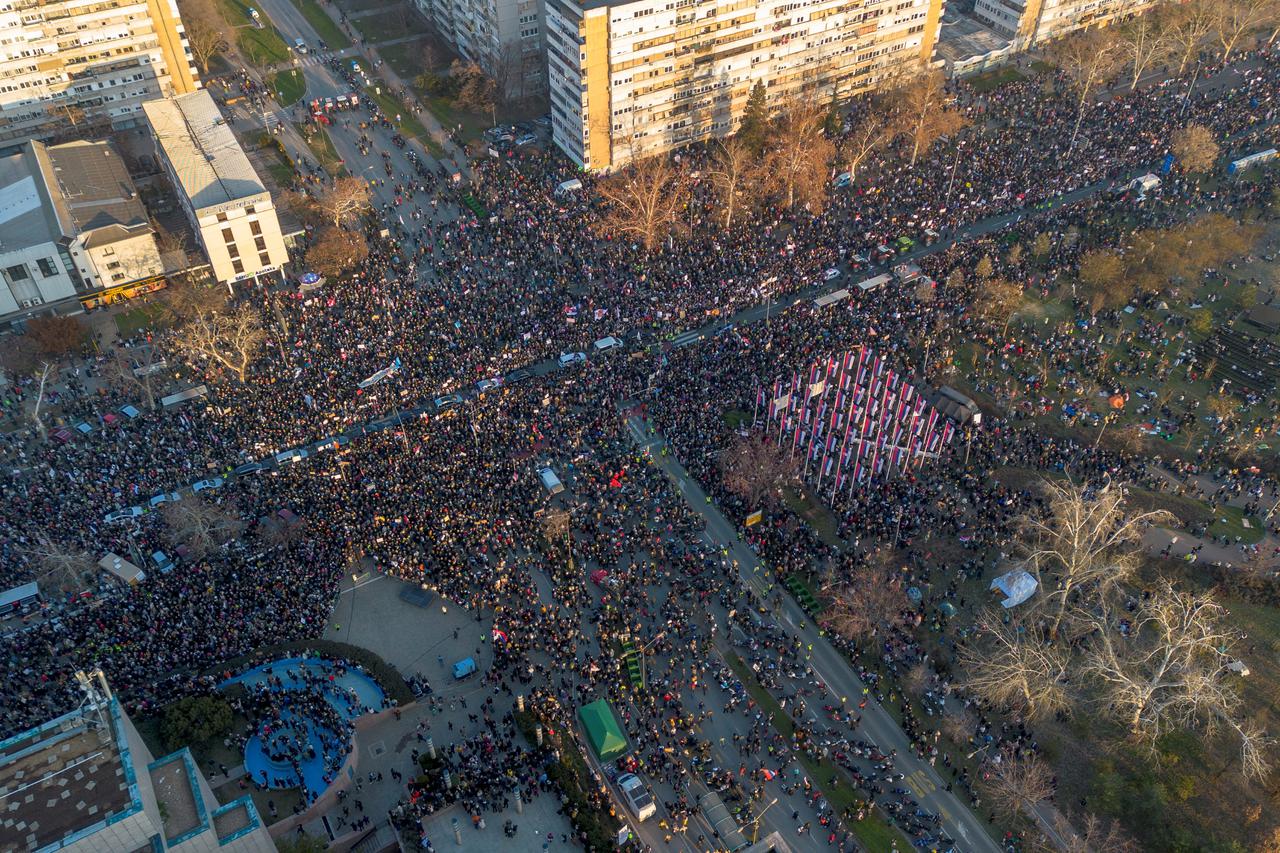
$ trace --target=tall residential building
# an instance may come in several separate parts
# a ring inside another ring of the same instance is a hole
[[[24,853],[59,851],[66,853],[131,853],[171,851],[221,853],[273,853],[276,849],[248,795],[221,806],[187,748],[156,760],[98,673],[78,675],[86,697],[79,709],[0,742],[0,808],[6,817],[0,827],[0,850]]]
[[[219,282],[231,283],[277,272],[289,261],[273,201],[208,91],[199,91],[184,96],[144,103],[144,110],[154,137],[158,156]]]
[[[175,0],[0,0],[0,149],[14,147],[31,138],[43,139],[62,129],[74,132],[85,123],[118,129],[133,126],[141,121],[141,103],[147,100],[195,91],[199,85]]]
[[[510,97],[520,99],[545,93],[545,41],[542,4],[539,0],[414,0],[415,5],[457,52],[464,58],[475,62],[503,86]]]
[[[1076,30],[1101,25],[1147,10],[1154,4],[1154,0],[976,0],[973,14],[976,18],[1002,35],[1012,39],[1014,50],[1025,50],[1044,41],[1058,38]]]
[[[550,94],[554,142],[581,166],[597,170],[615,167],[629,160],[735,130],[756,80],[765,83],[770,104],[776,108],[805,91],[816,90],[818,97],[830,98],[833,87],[843,96],[874,87],[883,77],[930,60],[939,31],[942,0],[814,0],[808,3],[780,0],[545,0]]]
[[[62,302],[77,311],[88,299],[110,301],[110,294],[161,288],[163,268],[153,229],[123,163],[108,142],[74,142],[49,147],[33,139],[17,154],[0,159],[0,317],[43,310]]]

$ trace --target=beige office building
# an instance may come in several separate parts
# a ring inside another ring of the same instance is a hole
[[[208,91],[200,91],[184,96],[145,103],[143,108],[154,135],[157,153],[175,189],[181,205],[188,218],[219,282],[231,283],[277,273],[289,260],[273,201]]]
[[[1044,41],[1058,38],[1077,30],[1106,24],[1150,9],[1155,0],[976,0],[973,14],[980,21],[1012,41],[1014,50],[1026,50]]]
[[[199,85],[175,0],[0,0],[0,149],[13,148],[30,139],[44,139],[56,133],[77,137],[89,128],[127,128],[141,123],[141,104],[147,100],[194,91]]]
[[[818,0],[804,4],[790,0],[641,0],[610,3],[605,0],[546,0],[549,81],[554,142],[582,167],[599,170],[617,166],[632,158],[674,148],[699,139],[727,134],[736,128],[756,80],[766,84],[770,106],[776,108],[812,88],[826,100],[834,87],[843,96],[874,87],[884,77],[930,60],[939,29],[942,0]]]

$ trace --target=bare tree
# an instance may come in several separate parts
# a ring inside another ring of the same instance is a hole
[[[196,61],[202,73],[207,75],[211,58],[229,49],[226,34],[229,30],[227,22],[215,0],[181,0],[179,5],[187,42],[190,48],[192,56]]]
[[[200,559],[238,538],[244,529],[245,523],[232,503],[213,504],[195,495],[179,501],[162,504],[162,515],[168,529],[169,540],[174,546],[185,545],[195,559]]]
[[[888,143],[889,129],[886,116],[877,111],[869,111],[860,117],[851,130],[842,140],[840,147],[841,157],[852,182],[856,180],[859,167],[876,151]]]
[[[1054,853],[1104,853],[1139,853],[1140,847],[1123,829],[1118,821],[1113,819],[1102,820],[1092,813],[1088,813],[1074,826],[1061,814],[1056,815],[1055,822],[1059,837],[1066,842],[1065,850],[1053,846]]]
[[[1130,514],[1121,488],[1109,486],[1095,492],[1082,485],[1045,480],[1044,486],[1049,496],[1048,514],[1024,516],[1020,546],[1027,556],[1027,566],[1039,583],[1041,606],[1047,616],[1050,636],[1055,638],[1074,601],[1076,592],[1084,586],[1098,590],[1097,598],[1105,598],[1105,593],[1133,573],[1138,559],[1137,546],[1148,526],[1173,522],[1173,515],[1159,509]]]
[[[1212,8],[1213,0],[1187,0],[1187,2],[1177,3],[1165,9],[1167,24],[1166,36],[1171,44],[1172,55],[1178,62],[1178,74],[1184,73],[1192,58],[1197,56],[1210,40],[1214,31],[1214,13]]]
[[[742,499],[753,509],[777,506],[780,501],[779,492],[784,485],[796,481],[799,469],[796,462],[760,432],[753,432],[735,438],[720,456],[720,467],[725,485],[731,492]]]
[[[779,117],[771,144],[764,161],[769,183],[788,209],[796,207],[797,203],[815,213],[820,212],[825,200],[828,166],[834,155],[834,144],[823,134],[827,111],[810,99],[797,104]]]
[[[891,126],[895,135],[905,136],[911,152],[909,163],[913,167],[921,155],[925,154],[940,137],[954,134],[966,125],[967,121],[963,114],[953,106],[954,98],[946,91],[944,78],[940,71],[932,70],[917,74],[905,80],[891,96],[895,107]]]
[[[1182,169],[1187,172],[1198,173],[1209,173],[1215,165],[1221,150],[1211,130],[1202,125],[1192,124],[1176,132],[1172,142],[1172,149]]]
[[[666,157],[657,156],[638,160],[616,173],[600,181],[597,186],[607,207],[599,225],[607,233],[617,233],[638,240],[646,251],[653,251],[671,234],[679,220],[680,213],[688,199],[688,185]]]
[[[1061,647],[1029,633],[1025,626],[1015,623],[1006,623],[1001,613],[987,613],[979,623],[980,633],[958,651],[965,670],[964,681],[966,688],[993,705],[1014,710],[1033,720],[1046,718],[1067,706],[1068,697],[1064,682],[1068,671],[1068,656]]]
[[[28,319],[26,333],[36,345],[41,353],[55,357],[67,355],[81,348],[87,341],[90,329],[77,317],[66,315],[46,315]]]
[[[226,312],[229,297],[225,289],[207,285],[186,278],[172,282],[164,292],[164,298],[161,307],[170,320],[178,325],[197,318]]]
[[[819,618],[827,629],[852,642],[862,642],[870,640],[897,620],[906,600],[901,578],[887,569],[887,558],[874,559],[867,565],[853,567],[844,573],[848,580],[829,582],[822,591],[830,602]]]
[[[715,142],[713,165],[708,173],[725,213],[724,227],[731,230],[736,212],[750,213],[754,206],[759,179],[756,155],[747,143],[735,136]]]
[[[1130,91],[1135,90],[1143,74],[1149,69],[1165,61],[1176,47],[1168,34],[1168,18],[1162,8],[1157,8],[1133,18],[1118,29],[1118,46],[1130,73]]]
[[[1115,308],[1127,303],[1132,295],[1132,288],[1125,277],[1125,262],[1118,252],[1108,249],[1096,249],[1085,252],[1079,261],[1078,276],[1080,282],[1089,296],[1091,310],[1095,313],[1105,307]]]
[[[1012,317],[1022,305],[1023,291],[1020,284],[1003,278],[996,278],[984,283],[977,294],[977,308],[982,317],[992,323],[1000,323],[1002,327],[1001,336],[1007,335],[1007,329]]]
[[[368,257],[369,252],[367,240],[361,232],[327,226],[316,235],[314,241],[306,253],[306,261],[309,267],[319,274],[335,278],[359,265]]]
[[[157,380],[163,373],[163,361],[154,345],[148,345],[130,350],[119,347],[113,348],[102,368],[102,374],[107,381],[116,388],[134,390],[140,395],[145,408],[150,411],[154,411],[156,407],[155,385]],[[137,354],[138,363],[136,367],[130,356],[130,352]]]
[[[201,315],[190,319],[172,338],[174,347],[196,365],[206,361],[232,371],[241,383],[246,382],[248,370],[266,342],[267,336],[258,313],[246,305],[229,314],[214,313]]]
[[[370,208],[370,192],[368,184],[362,179],[352,176],[337,178],[333,185],[322,189],[316,199],[316,204],[335,228],[341,228],[344,223],[365,213]]]
[[[1054,774],[1048,764],[1035,755],[1021,756],[1011,749],[1005,749],[995,757],[983,763],[988,792],[997,813],[1007,820],[1015,820],[1022,816],[1030,816],[1034,808],[1042,802],[1052,797],[1055,791]]]
[[[1094,628],[1084,670],[1102,685],[1101,705],[1106,713],[1126,725],[1133,739],[1152,743],[1169,730],[1199,726],[1211,731],[1223,724],[1241,739],[1241,772],[1248,778],[1263,778],[1269,771],[1270,740],[1261,730],[1238,717],[1241,701],[1230,666],[1237,633],[1225,625],[1226,612],[1210,595],[1179,592],[1166,583],[1140,600],[1132,612],[1115,613],[1106,598],[1089,614]]]
[[[1233,52],[1245,43],[1246,37],[1268,24],[1274,25],[1277,8],[1276,0],[1211,0],[1210,9],[1218,45],[1221,49],[1223,62],[1229,60]]]
[[[38,582],[52,582],[63,592],[77,592],[84,588],[96,571],[97,565],[91,554],[81,549],[58,544],[44,532],[37,532],[31,542],[21,547],[20,551],[38,570]]]
[[[1118,42],[1109,30],[1089,29],[1068,36],[1055,43],[1050,51],[1052,59],[1077,97],[1077,118],[1068,147],[1068,152],[1073,149],[1086,112],[1086,104],[1096,88],[1104,83],[1116,72],[1123,57]]]

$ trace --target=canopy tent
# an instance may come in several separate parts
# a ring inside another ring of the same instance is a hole
[[[1036,579],[1025,570],[1018,569],[995,578],[988,589],[998,590],[1007,597],[1000,603],[1006,609],[1014,607],[1028,600],[1034,593],[1038,585]]]
[[[596,754],[602,762],[612,761],[625,754],[630,748],[623,730],[619,725],[610,705],[605,700],[601,699],[579,708],[578,715],[586,733],[588,741]]]

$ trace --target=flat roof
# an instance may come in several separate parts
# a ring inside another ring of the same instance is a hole
[[[0,255],[56,241],[61,235],[32,147],[27,145],[18,153],[0,159]]]
[[[111,700],[111,733],[101,732],[90,727],[77,711],[6,740],[0,748],[0,851],[34,851],[63,841],[69,836],[88,831],[112,818],[141,809],[128,759],[128,749],[115,700]]]
[[[0,607],[7,606],[14,604],[39,595],[38,583],[34,580],[0,593]]]
[[[188,750],[184,749],[151,763],[147,768],[157,801],[164,804],[163,831],[167,842],[171,847],[208,829],[209,823],[205,813],[203,798],[199,790],[195,767]]]
[[[144,102],[142,106],[157,142],[171,166],[192,206],[198,210],[265,193],[266,189],[208,91],[202,89],[179,97]]]
[[[73,141],[62,145],[46,146],[38,142],[31,143],[42,168],[55,210],[63,227],[63,233],[69,235],[112,226],[134,226],[148,224],[147,212],[138,195],[123,161],[108,142]]]

